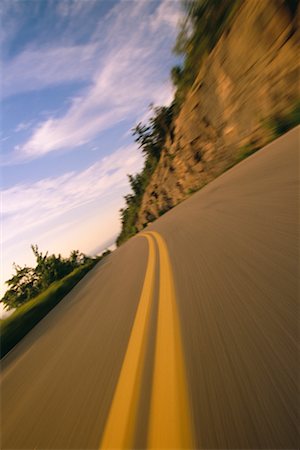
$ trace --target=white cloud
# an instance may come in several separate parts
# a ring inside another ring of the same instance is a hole
[[[56,10],[57,14],[63,17],[77,17],[78,15],[87,14],[95,5],[99,0],[59,0],[56,6]]]
[[[33,125],[33,121],[28,121],[30,122],[23,122],[19,123],[15,129],[14,128],[14,132],[18,133],[19,132],[24,131],[28,129]]]
[[[0,46],[3,52],[6,46],[10,41],[16,34],[22,23],[22,2],[18,1],[8,0],[2,0],[0,3],[0,19],[1,25],[0,42]]]
[[[95,69],[95,59],[98,48],[98,44],[92,43],[85,45],[73,45],[50,48],[28,48],[11,60],[6,62],[2,78],[3,96],[8,97],[22,92],[35,91],[51,86],[69,82],[80,81],[89,81]]]
[[[49,119],[42,123],[37,127],[29,140],[21,147],[17,151],[17,159],[31,159],[48,153],[52,151],[69,148],[75,148],[88,142],[100,132],[111,125],[125,118],[127,111],[125,107],[118,107],[113,110],[96,113],[92,107],[92,111],[85,111],[83,101],[79,107],[76,100],[66,115],[61,119]]]
[[[49,41],[36,39],[34,45],[26,44],[21,53],[6,62],[3,82],[6,95],[28,92],[75,81],[84,81],[85,85],[68,104],[66,112],[58,116],[56,112],[46,113],[40,124],[35,117],[35,127],[27,140],[14,142],[16,148],[8,163],[32,160],[51,152],[72,149],[88,142],[87,150],[102,141],[94,140],[103,130],[125,119],[134,123],[141,118],[147,110],[149,103],[168,104],[172,97],[172,88],[168,79],[169,66],[174,62],[170,52],[176,33],[175,25],[179,14],[179,0],[162,0],[161,5],[154,11],[154,2],[139,0],[122,0],[103,18],[99,18],[98,25],[92,31],[88,42],[71,38],[81,16],[75,9],[85,7],[87,12],[87,3],[82,1],[61,1],[55,2],[48,1],[47,5],[55,4],[61,21],[65,21],[66,29],[64,39],[55,39],[54,32],[49,34]],[[42,249],[54,252],[66,252],[75,247],[88,252],[116,234],[120,226],[118,209],[124,204],[122,197],[129,187],[126,174],[139,171],[143,162],[140,153],[134,146],[120,149],[81,172],[73,171],[60,176],[46,178],[34,183],[28,181],[3,190],[2,220],[3,224],[3,250],[5,261],[5,280],[10,276],[11,264],[15,259],[19,264],[31,263],[30,243],[38,243]],[[22,21],[22,13],[19,9],[25,2],[3,0],[6,6],[13,4],[18,10],[15,15],[20,22],[12,21],[5,38],[6,42],[13,38]],[[41,111],[52,109],[52,105],[43,104],[43,91],[38,98],[41,103]],[[29,122],[22,121],[14,126],[19,132],[26,129]],[[90,22],[84,20],[82,25],[85,34]],[[61,103],[65,105],[66,98],[62,97]],[[67,17],[74,17],[68,24]],[[41,2],[34,2],[35,7]]]
[[[29,160],[53,151],[65,149],[73,149],[85,143],[89,142],[104,130],[124,119],[135,120],[142,115],[150,103],[166,104],[172,98],[172,87],[167,75],[163,84],[161,78],[162,69],[168,74],[164,59],[170,58],[170,47],[176,32],[176,24],[179,13],[179,5],[177,1],[164,0],[156,11],[150,16],[148,2],[134,1],[128,2],[122,1],[110,12],[106,22],[105,53],[97,54],[99,40],[101,36],[101,27],[95,31],[90,45],[48,50],[45,55],[45,59],[41,56],[42,50],[37,53],[32,51],[25,52],[18,57],[12,72],[24,74],[24,79],[19,82],[24,86],[29,84],[30,75],[39,87],[74,79],[90,77],[90,85],[73,101],[65,114],[61,117],[51,117],[38,125],[29,138],[15,153],[13,160]],[[18,67],[25,67],[24,71],[19,72]],[[30,70],[34,61],[35,71]],[[78,63],[86,59],[86,64]],[[18,79],[13,83],[18,87]]]
[[[46,224],[48,228],[52,228],[49,224],[52,220],[64,215],[73,209],[82,207],[95,200],[101,201],[108,196],[113,196],[116,191],[121,198],[119,190],[123,191],[128,185],[127,174],[137,172],[142,166],[142,157],[134,145],[118,150],[81,172],[70,172],[58,177],[43,179],[33,184],[20,184],[5,190],[2,193],[3,204],[2,208],[3,236],[4,242],[16,240],[18,235]]]
[[[151,26],[155,31],[160,32],[161,26],[170,26],[176,28],[183,16],[183,11],[177,4],[174,8],[174,1],[170,0],[161,2],[153,17],[151,22]]]
[[[70,172],[58,177],[47,178],[36,182],[19,184],[2,192],[1,220],[2,224],[2,247],[3,261],[1,278],[6,281],[11,275],[14,260],[21,265],[30,265],[34,263],[30,245],[37,243],[42,250],[67,255],[72,249],[77,248],[86,253],[92,253],[95,249],[105,245],[117,235],[120,229],[119,210],[123,205],[124,201],[122,196],[129,188],[127,173],[135,173],[141,169],[143,162],[141,154],[135,146],[121,148],[81,172]],[[0,296],[5,292],[5,286],[0,284]]]
[[[32,244],[37,244],[43,252],[49,251],[50,253],[61,254],[65,256],[69,255],[70,251],[77,248],[87,254],[93,255],[102,251],[113,241],[119,232],[120,226],[118,210],[122,207],[122,200],[117,196],[112,194],[109,204],[99,201],[92,202],[78,214],[74,217],[68,217],[72,214],[58,217],[51,222],[51,227],[42,226],[27,230],[15,239],[8,245],[3,246],[3,260],[6,263],[2,265],[1,281],[11,278],[13,261],[22,266],[25,265],[32,266],[35,262],[30,246]],[[7,286],[0,282],[0,297],[4,294]]]

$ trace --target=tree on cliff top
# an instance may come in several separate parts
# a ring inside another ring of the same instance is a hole
[[[121,232],[116,241],[117,245],[119,245],[137,232],[136,223],[138,218],[138,214],[143,195],[158,162],[164,145],[168,135],[172,135],[172,127],[174,110],[172,106],[155,107],[151,106],[153,113],[147,124],[138,123],[132,130],[135,140],[138,144],[145,158],[145,164],[143,170],[139,173],[135,175],[128,175],[129,182],[133,193],[125,196],[126,207],[120,210],[122,228]]]

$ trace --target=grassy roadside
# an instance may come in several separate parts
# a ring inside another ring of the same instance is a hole
[[[71,290],[96,264],[99,260],[95,259],[82,266],[77,268],[64,278],[51,284],[48,289],[22,306],[21,306],[10,316],[0,321],[0,356],[1,358],[13,348],[39,321],[48,314],[48,312],[56,306]]]

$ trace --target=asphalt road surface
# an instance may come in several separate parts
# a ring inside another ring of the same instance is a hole
[[[299,398],[297,388],[299,371],[297,347],[298,343],[299,217],[299,126],[227,172],[172,210],[122,246],[90,272],[57,307],[30,332],[2,361],[1,400],[2,449],[198,448],[207,449],[298,449]]]

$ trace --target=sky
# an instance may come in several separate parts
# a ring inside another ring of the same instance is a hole
[[[119,209],[124,206],[123,196],[129,192],[127,174],[134,174],[142,168],[143,158],[135,143],[130,131],[137,122],[147,120],[150,104],[165,105],[171,102],[173,94],[169,73],[172,66],[177,62],[172,50],[177,34],[177,26],[181,14],[180,0],[2,0],[1,5],[1,119],[1,183],[2,197],[1,212],[2,234],[1,295],[4,283],[13,273],[12,263],[32,265],[34,261],[30,246],[37,243],[41,251],[67,256],[73,248],[89,254],[97,254],[113,243],[120,230]]]

